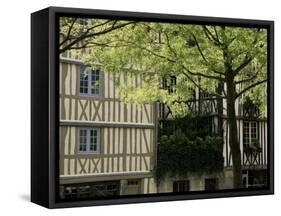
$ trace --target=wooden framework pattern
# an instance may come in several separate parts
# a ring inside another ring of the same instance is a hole
[[[236,105],[237,124],[238,130],[238,137],[240,145],[242,165],[244,169],[252,168],[259,169],[259,168],[264,169],[267,167],[267,156],[268,152],[267,133],[267,119],[263,118],[244,116],[243,107],[241,103],[242,98],[238,98]],[[211,127],[213,133],[217,133],[218,125],[218,119],[219,117],[223,119],[223,133],[224,145],[223,149],[224,161],[224,165],[227,169],[232,167],[232,155],[230,150],[229,141],[229,132],[228,121],[226,115],[226,111],[224,108],[222,117],[218,115],[217,102],[215,98],[209,98],[199,99],[197,96],[196,98],[187,102],[187,104],[192,113],[211,117]],[[243,122],[252,121],[256,122],[257,126],[257,135],[258,145],[261,151],[259,152],[250,153],[250,154],[245,151],[243,143]],[[171,110],[166,106],[160,103],[159,106],[158,119],[162,122],[173,118]],[[223,100],[223,106],[225,107],[227,101]],[[200,110],[200,113],[197,112]],[[198,88],[196,91],[198,92]],[[194,95],[198,95],[198,93]]]
[[[146,104],[138,106],[134,104],[126,104],[120,100],[120,96],[117,90],[116,81],[121,82],[130,82],[133,86],[141,82],[140,77],[132,77],[124,73],[116,80],[114,74],[103,71],[101,80],[102,90],[102,94],[98,96],[87,96],[79,94],[79,69],[82,62],[77,56],[72,56],[70,52],[62,54],[60,62],[60,168],[61,184],[95,181],[101,181],[116,179],[116,180],[134,178],[135,175],[142,180],[142,193],[150,193],[155,190],[154,181],[152,177],[152,170],[154,169],[156,158],[156,138],[157,112],[155,104]],[[100,154],[79,154],[77,151],[77,131],[79,127],[96,127],[100,128]],[[123,190],[122,180],[121,180],[121,194]]]

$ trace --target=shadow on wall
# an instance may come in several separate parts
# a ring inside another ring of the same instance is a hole
[[[30,202],[30,195],[28,194],[21,194],[20,193],[19,198],[24,201]]]

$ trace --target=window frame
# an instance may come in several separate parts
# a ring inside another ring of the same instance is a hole
[[[190,190],[190,180],[180,180],[178,181],[173,181],[173,193],[180,193],[189,192]],[[184,188],[184,190],[182,191],[180,190],[181,188],[182,185]],[[176,187],[176,192],[175,190]]]
[[[249,147],[253,146],[254,142],[253,143],[254,138],[256,140],[258,140],[258,125],[257,121],[244,121],[243,124],[243,147]],[[244,135],[246,135],[245,130],[245,126],[246,128],[245,124],[248,124],[247,131],[247,136],[248,134],[247,140],[248,138],[248,143],[245,143],[246,136]],[[255,137],[253,137],[253,133],[252,129],[254,129],[255,127]],[[256,126],[253,126],[254,125]]]
[[[82,64],[78,66],[78,78],[77,92],[79,96],[99,97],[102,97],[103,93],[103,72],[100,67],[96,66],[98,67],[93,68],[93,67]],[[92,77],[93,73],[96,73],[96,71],[99,71],[99,89],[98,87],[99,93],[97,94],[92,93]],[[86,69],[88,72],[87,89],[87,93],[84,93],[80,91],[81,83],[81,73],[85,71]]]
[[[207,191],[214,191],[219,189],[219,182],[218,178],[205,178],[204,181],[204,190]],[[213,188],[211,187],[216,186]]]
[[[96,127],[79,127],[77,130],[77,154],[83,155],[88,154],[100,154],[101,146],[101,129]],[[86,130],[86,151],[81,151],[80,148],[80,135],[82,130]],[[97,133],[96,151],[90,150],[91,143],[90,138],[91,140],[91,131],[96,131]]]

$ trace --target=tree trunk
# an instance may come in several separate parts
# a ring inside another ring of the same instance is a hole
[[[234,80],[234,78],[231,74],[227,79],[227,113],[229,128],[229,143],[232,155],[233,169],[233,182],[234,188],[241,188],[242,186],[242,177],[241,164],[241,160],[240,143],[238,142],[237,125],[236,117],[235,112],[235,93],[236,95]]]
[[[222,137],[223,137],[223,99],[220,97],[218,97],[217,100],[217,105],[218,121],[218,127],[217,134]],[[218,83],[217,94],[221,95],[223,94],[224,82],[219,81],[221,82]]]

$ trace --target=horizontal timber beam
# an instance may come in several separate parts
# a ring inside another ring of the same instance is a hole
[[[117,158],[126,156],[135,157],[149,157],[153,156],[153,153],[149,152],[145,153],[125,153],[127,154],[119,153],[111,153],[103,154],[105,153],[93,154],[61,154],[61,157],[64,159],[95,159],[112,158]]]
[[[89,174],[69,175],[60,175],[60,184],[68,184],[79,183],[90,182],[107,181],[114,180],[129,179],[144,178],[148,178],[153,177],[153,173],[149,171],[147,172],[138,172],[134,171],[136,172],[126,172],[106,173]]]
[[[100,121],[102,122],[94,121],[86,121],[70,120],[72,121],[66,120],[60,120],[60,126],[73,126],[92,127],[101,127],[126,128],[139,128],[152,129],[156,128],[154,124],[144,123],[118,122],[108,122]]]
[[[71,64],[84,65],[84,62],[82,60],[73,58],[61,57],[60,58],[60,63],[67,63]],[[102,65],[98,63],[97,63],[93,63],[96,65]]]

